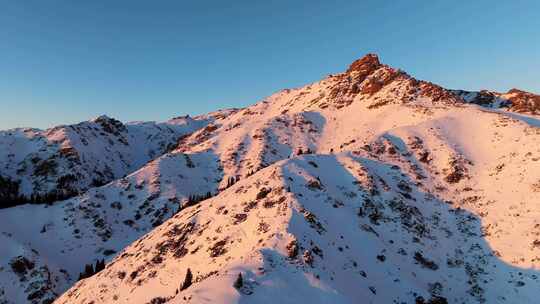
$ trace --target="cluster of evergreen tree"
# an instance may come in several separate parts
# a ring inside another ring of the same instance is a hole
[[[246,175],[246,177],[250,177],[251,176],[257,172],[269,166],[269,164],[263,163],[262,163],[254,170],[250,170]]]
[[[0,209],[5,208],[12,207],[24,204],[48,204],[50,205],[54,202],[58,201],[65,200],[74,196],[77,195],[77,191],[55,190],[48,193],[42,194],[33,194],[30,196],[21,195],[16,192],[10,192],[1,186],[0,187],[0,205]]]
[[[241,178],[237,177],[232,176],[227,179],[227,183],[226,188],[228,188],[235,184],[235,183]]]
[[[205,200],[212,197],[212,193],[209,191],[204,195],[190,195],[186,204],[185,203],[185,207],[193,206],[201,201]]]
[[[33,204],[51,204],[54,202],[68,199],[78,194],[77,191],[65,189],[57,189],[44,194],[33,194],[29,197],[26,197],[26,202]]]
[[[308,154],[313,154],[313,151],[309,148],[304,152],[300,147],[297,151],[297,155]]]
[[[196,205],[197,204],[202,201],[210,198],[213,196],[211,192],[210,191],[203,195],[190,195],[188,198],[187,202],[183,203],[185,204],[180,204],[179,207],[178,212],[179,212],[185,208]]]
[[[5,208],[14,206],[19,205],[25,203],[25,197],[19,194],[19,182],[12,181],[11,179],[0,176],[0,208]]]
[[[79,279],[77,280],[80,280],[88,278],[101,271],[105,268],[105,263],[104,259],[100,260],[97,260],[95,266],[91,263],[90,264],[86,264],[84,268],[84,271],[79,274]]]
[[[95,177],[92,181],[91,186],[94,187],[100,187],[108,183],[107,182],[107,181],[102,179],[96,178]]]
[[[20,195],[8,195],[6,196],[0,195],[0,209],[12,207],[28,203],[28,199],[24,196]]]
[[[180,284],[180,288],[176,290],[176,294],[180,291],[186,290],[188,288],[193,284],[193,276],[192,272],[190,268],[188,268],[183,282]],[[242,274],[243,273],[239,273],[236,279],[233,284],[233,288],[239,289],[243,287],[244,286],[244,282]]]
[[[78,192],[65,185],[65,182],[59,180],[59,185],[61,182],[63,186],[44,194],[33,194],[29,196],[23,195],[19,193],[19,188],[20,182],[16,182],[4,177],[0,176],[0,209],[6,208],[28,203],[33,204],[51,204],[56,201],[64,200],[72,197],[78,194]]]

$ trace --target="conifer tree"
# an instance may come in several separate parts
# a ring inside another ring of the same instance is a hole
[[[104,269],[105,267],[105,262],[103,258],[100,262],[100,260],[96,261],[95,272],[96,273],[97,273]]]
[[[239,273],[238,276],[233,285],[236,289],[239,289],[243,287],[243,280],[242,273]]]
[[[94,273],[94,268],[92,264],[87,264],[86,263],[84,272],[85,278],[92,276],[95,272]]]
[[[191,271],[188,267],[184,281],[182,284],[180,288],[180,291],[182,291],[188,288],[192,285],[193,276]]]

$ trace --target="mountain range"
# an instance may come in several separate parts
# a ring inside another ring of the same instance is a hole
[[[369,54],[353,62],[346,71],[302,87],[282,90],[248,107],[218,111],[194,117],[178,117],[165,122],[123,122],[104,116],[74,125],[55,127],[47,130],[17,129],[0,131],[0,303],[65,304],[130,303],[419,303],[536,303],[540,286],[540,151],[540,96],[514,88],[507,92],[451,90],[413,77],[405,72],[381,63],[376,55]]]

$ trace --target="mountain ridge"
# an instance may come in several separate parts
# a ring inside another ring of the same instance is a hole
[[[536,236],[539,232],[533,215],[538,212],[531,204],[538,195],[534,173],[539,164],[540,123],[533,111],[527,118],[498,103],[480,103],[462,91],[448,90],[380,63],[377,55],[370,54],[352,63],[345,72],[299,88],[282,90],[247,108],[224,110],[196,118],[206,122],[179,136],[172,147],[125,177],[50,206],[26,205],[0,211],[0,220],[12,225],[2,228],[4,242],[22,248],[3,255],[0,285],[8,301],[36,303],[59,296],[83,269],[84,264],[107,258],[105,270],[76,284],[56,302],[61,303],[202,303],[206,297],[217,303],[264,303],[275,302],[292,303],[316,293],[322,301],[349,303],[356,298],[364,298],[369,302],[427,303],[512,301],[511,294],[526,302],[532,301],[538,282],[534,268],[538,267]],[[195,274],[193,286],[176,293],[189,267]],[[35,269],[54,264],[57,260],[70,267],[50,269],[49,281]],[[273,286],[298,289],[297,295],[275,297],[278,292]],[[31,226],[10,220],[37,213]],[[243,274],[245,287],[233,287],[238,272]],[[23,274],[12,271],[14,262],[27,271]],[[394,271],[400,267],[422,275],[418,276]],[[382,271],[390,274],[387,279],[373,274]],[[514,101],[527,98],[514,91]],[[120,132],[114,121],[107,129]],[[513,239],[519,239],[520,246],[512,246]],[[252,245],[233,249],[244,242]],[[257,268],[269,269],[269,276]],[[20,288],[15,294],[8,286]],[[392,288],[396,293],[380,292]]]

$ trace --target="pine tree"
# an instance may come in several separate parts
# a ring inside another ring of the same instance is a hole
[[[182,291],[188,288],[192,285],[193,276],[191,271],[188,267],[184,281],[182,284],[180,288],[180,291]]]
[[[94,269],[93,264],[86,264],[85,267],[84,274],[86,278],[91,276],[95,273]]]
[[[243,287],[243,278],[241,273],[239,273],[237,278],[234,283],[233,286],[234,287],[237,289],[239,289]]]
[[[226,188],[228,188],[235,184],[236,182],[236,180],[234,176],[233,177],[229,177],[227,181],[227,185]]]
[[[97,273],[104,269],[105,267],[105,262],[103,258],[100,262],[100,260],[96,261],[95,272],[96,273]]]
[[[79,274],[79,279],[77,280],[80,280],[91,277],[95,273],[94,269],[93,264],[86,264],[84,270],[84,271]]]

